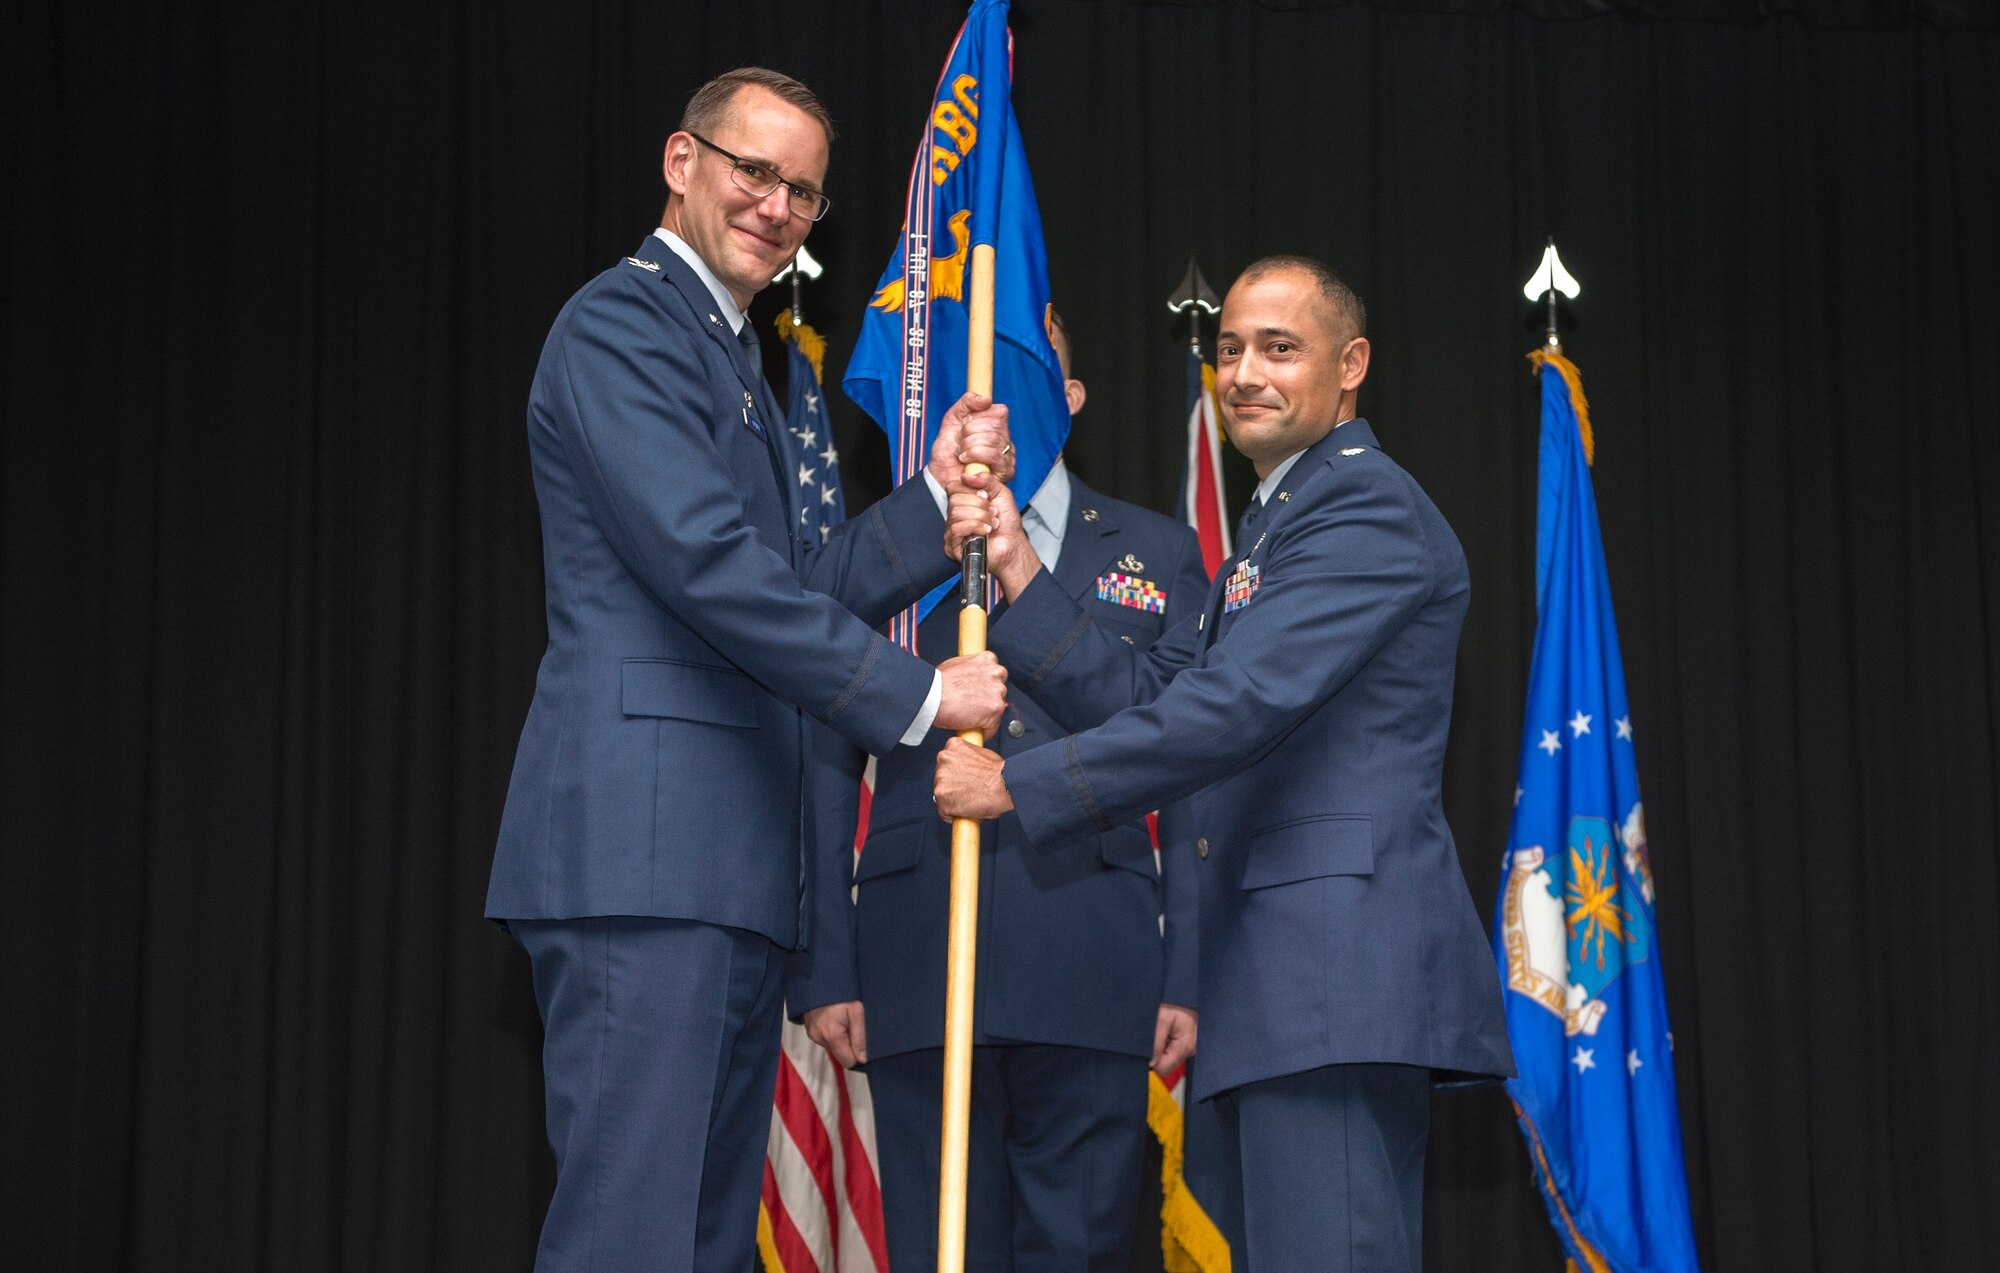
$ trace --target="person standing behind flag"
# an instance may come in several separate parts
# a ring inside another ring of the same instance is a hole
[[[1079,733],[1007,758],[954,743],[940,753],[935,791],[940,814],[989,818],[1011,813],[1030,846],[1058,844],[1190,791],[1200,882],[1202,1046],[1194,1095],[1216,1101],[1240,1171],[1241,1235],[1231,1234],[1235,1267],[1253,1270],[1406,1270],[1420,1267],[1423,1170],[1432,1084],[1489,1080],[1513,1073],[1496,973],[1442,813],[1440,793],[1457,643],[1470,589],[1465,560],[1452,529],[1411,477],[1387,458],[1355,404],[1370,358],[1361,301],[1321,263],[1293,256],[1254,262],[1230,289],[1222,310],[1217,373],[1230,438],[1262,480],[1206,608],[1142,653],[1093,631],[1038,563],[1005,487],[975,477],[953,507],[971,517],[989,494],[991,567],[1011,605],[989,634],[1015,682]]]
[[[536,1257],[539,1269],[742,1269],[750,1265],[777,1056],[784,955],[806,940],[803,831],[816,774],[808,727],[816,719],[879,754],[938,727],[986,727],[1004,709],[1004,674],[986,657],[930,668],[871,630],[951,572],[945,522],[925,491],[892,495],[820,542],[799,535],[797,464],[743,313],[823,214],[831,120],[807,87],[769,70],[725,73],[694,94],[662,157],[668,196],[659,231],[574,296],[553,324],[534,381],[528,413],[530,456],[543,530],[549,639],[516,758],[485,906],[527,949],[545,1032],[546,1121],[558,1177]],[[968,396],[950,412],[929,461],[932,477],[951,489],[965,460],[1011,471],[1004,410]]]
[[[1148,1061],[1164,1075],[1191,1054],[1196,1042],[1193,853],[1182,810],[1162,810],[1159,870],[1143,816],[1031,849],[1011,818],[987,829],[983,849],[966,1241],[967,1268],[1056,1271],[1124,1269],[1129,1258],[1148,1128]],[[787,1002],[842,1066],[866,1065],[873,1097],[890,1268],[911,1273],[935,1266],[950,837],[932,804],[932,756],[950,735],[934,730],[923,749],[900,749],[879,761],[869,837],[857,864],[844,849],[822,860],[813,950],[796,963]],[[1209,584],[1192,530],[1168,517],[1101,495],[1070,473],[1059,457],[1026,512],[1029,533],[1063,593],[1105,638],[1142,651],[1176,620],[1196,613]],[[1004,727],[992,739],[998,755],[1012,755],[1062,735],[1048,707],[1014,693]],[[939,661],[956,649],[956,609],[941,605],[918,628],[919,653]],[[1085,385],[1071,376],[1069,336],[1052,310],[1049,326],[1072,413],[1085,402]]]

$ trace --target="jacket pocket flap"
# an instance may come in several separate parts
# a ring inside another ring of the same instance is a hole
[[[925,845],[931,839],[928,833],[932,820],[924,818],[881,829],[871,828],[857,862],[854,877],[856,883],[912,868],[918,863]]]
[[[1334,875],[1369,875],[1373,870],[1372,819],[1365,815],[1328,815],[1297,820],[1254,833],[1247,846],[1245,867],[1241,889],[1250,890]]]
[[[757,728],[757,707],[749,679],[732,668],[659,659],[627,659],[622,664],[622,710],[627,716],[666,717],[743,728]]]

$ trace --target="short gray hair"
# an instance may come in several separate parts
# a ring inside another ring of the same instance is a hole
[[[695,92],[685,108],[679,126],[681,131],[710,136],[733,117],[737,92],[747,86],[764,89],[816,120],[821,125],[830,146],[836,135],[832,117],[820,99],[803,83],[779,72],[757,67],[746,67],[729,71],[714,78]]]

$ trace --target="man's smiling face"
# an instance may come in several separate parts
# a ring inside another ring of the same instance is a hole
[[[1275,269],[1236,282],[1224,300],[1217,346],[1217,387],[1230,440],[1262,477],[1284,459],[1316,443],[1346,418],[1344,401],[1365,375],[1367,341],[1346,332],[1315,280],[1298,270]]]
[[[789,181],[821,190],[829,161],[826,131],[813,117],[761,87],[750,85],[737,90],[725,123],[708,136],[713,144],[763,168],[783,181],[762,199],[741,189],[733,179],[731,159],[680,131],[668,139],[664,163],[667,185],[680,200],[663,225],[688,244],[723,284],[742,309],[793,258],[814,223],[791,209]]]

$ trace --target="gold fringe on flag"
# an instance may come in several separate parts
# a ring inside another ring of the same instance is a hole
[[[1555,1188],[1538,1132],[1519,1104],[1509,1098],[1529,1142],[1537,1181],[1549,1200],[1554,1214],[1559,1217],[1574,1248],[1583,1254],[1589,1273],[1612,1273],[1609,1263],[1589,1242],[1577,1227],[1559,1190]],[[1574,1259],[1565,1257],[1565,1273],[1584,1273]],[[1567,364],[1567,360],[1557,355],[1553,358]]]
[[[792,339],[796,330],[796,341],[800,350],[809,361],[816,379],[824,383],[823,362],[827,342],[810,324],[802,323],[794,325],[790,310],[780,310],[775,326],[780,339]]]
[[[760,1201],[757,1222],[756,1243],[765,1273],[787,1273],[776,1247],[774,1230],[767,1207]]]
[[[1553,365],[1564,378],[1578,423],[1587,465],[1594,465],[1594,436],[1579,370],[1574,363],[1561,354],[1538,348],[1527,355],[1539,375],[1542,366]]]
[[[1230,1273],[1231,1255],[1226,1239],[1189,1189],[1183,1176],[1185,1123],[1181,1107],[1156,1073],[1149,1072],[1148,1124],[1162,1146],[1163,1223],[1162,1236],[1164,1266],[1168,1273]]]

